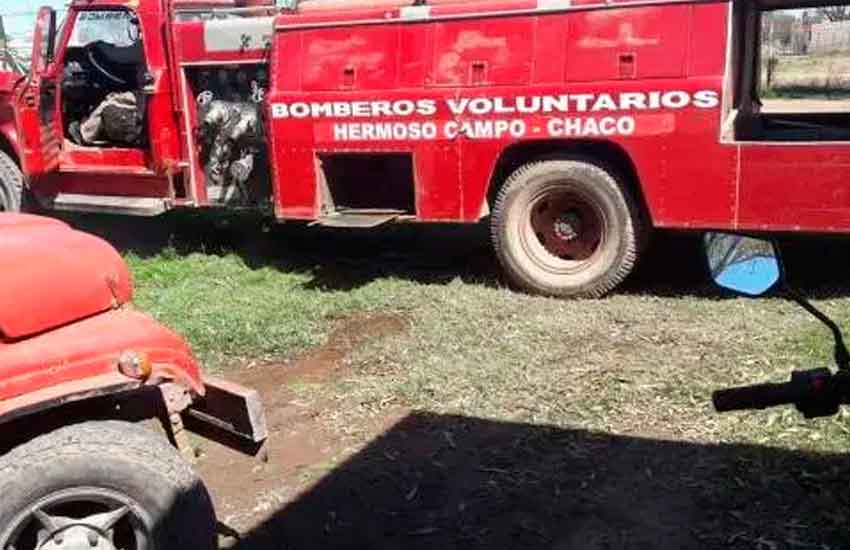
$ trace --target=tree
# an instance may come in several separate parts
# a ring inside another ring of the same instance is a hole
[[[791,42],[795,27],[797,23],[797,18],[789,13],[779,11],[777,12],[768,12],[763,19],[763,32],[765,37],[775,45],[780,45],[787,48]]]
[[[821,15],[831,22],[850,20],[850,6],[828,6],[824,7],[816,8],[817,13]]]
[[[19,58],[15,49],[11,47],[7,36],[4,29],[3,20],[2,16],[0,16],[0,70],[18,72],[24,72],[24,66]]]

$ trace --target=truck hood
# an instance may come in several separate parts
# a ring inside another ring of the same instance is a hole
[[[58,220],[30,215],[0,213],[0,338],[7,341],[25,338],[119,306],[132,299],[132,284],[129,270],[120,255],[106,242],[96,237],[73,229]]]

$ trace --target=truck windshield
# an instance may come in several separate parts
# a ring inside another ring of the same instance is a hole
[[[131,46],[138,40],[139,31],[134,14],[125,10],[104,10],[100,11],[88,11],[82,12],[78,15],[68,47],[82,47],[94,42],[101,41],[109,43],[119,47]]]

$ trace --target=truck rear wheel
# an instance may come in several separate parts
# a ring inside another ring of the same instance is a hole
[[[13,212],[21,210],[23,190],[23,176],[21,170],[12,158],[5,152],[0,149],[0,212],[5,211],[9,211]]]
[[[138,550],[197,549],[208,550],[215,548],[215,519],[208,492],[192,469],[164,439],[144,428],[126,422],[98,421],[64,427],[34,439],[14,449],[0,459],[0,548],[20,550],[69,550],[83,548]]]
[[[491,219],[491,234],[495,251],[512,282],[527,291],[538,294],[565,297],[601,297],[621,283],[630,272],[637,258],[640,217],[632,199],[612,173],[596,164],[582,160],[549,160],[530,163],[519,168],[508,178],[498,195]]]

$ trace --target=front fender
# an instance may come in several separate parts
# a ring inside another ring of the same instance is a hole
[[[9,343],[0,343],[0,422],[31,412],[60,405],[72,401],[135,389],[171,380],[184,387],[196,396],[204,396],[205,390],[199,365],[183,339],[145,314],[127,308],[107,312],[33,337]],[[118,370],[118,357],[127,350],[146,355],[152,364],[152,373],[145,381],[126,376]]]

